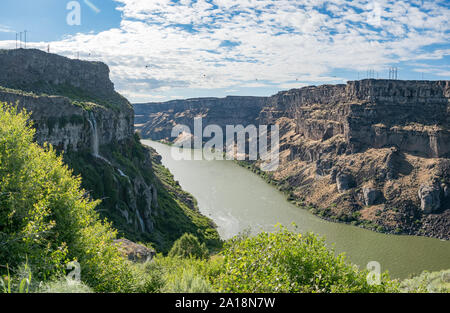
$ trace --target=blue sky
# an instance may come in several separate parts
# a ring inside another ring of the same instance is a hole
[[[26,30],[31,31],[29,39],[32,41],[55,41],[60,40],[69,35],[74,35],[80,32],[97,32],[120,26],[121,18],[121,12],[115,10],[118,4],[112,1],[106,0],[91,0],[101,11],[97,13],[89,8],[82,0],[80,0],[82,22],[80,26],[69,26],[66,22],[66,16],[69,11],[65,8],[70,1],[60,0],[2,0],[0,4],[0,25],[14,31],[13,33],[5,32],[0,32],[0,40],[6,40],[15,39],[15,32]]]
[[[0,48],[14,48],[16,32],[28,30],[28,47],[46,50],[49,44],[52,52],[74,58],[79,54],[81,59],[103,61],[111,67],[111,77],[117,89],[133,102],[162,101],[189,97],[239,95],[271,95],[279,91],[309,85],[344,83],[348,80],[365,78],[369,69],[374,71],[375,78],[387,78],[389,66],[399,67],[399,79],[450,79],[450,48],[449,39],[450,1],[333,0],[127,0],[79,0],[81,25],[68,25],[67,16],[74,10],[67,10],[67,0],[1,0],[0,5]]]

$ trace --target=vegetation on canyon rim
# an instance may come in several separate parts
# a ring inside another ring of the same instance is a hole
[[[107,220],[101,220],[96,208],[101,202],[86,197],[86,192],[81,189],[81,178],[77,176],[64,164],[62,156],[58,156],[52,147],[48,145],[41,147],[33,141],[34,130],[31,126],[27,112],[19,112],[13,107],[0,104],[0,265],[0,291],[5,292],[240,292],[396,292],[401,290],[398,282],[389,279],[388,274],[383,274],[380,285],[369,285],[366,280],[367,272],[358,270],[341,255],[337,256],[327,248],[322,240],[313,234],[300,235],[282,228],[273,233],[261,233],[255,237],[241,236],[226,242],[220,252],[211,256],[207,251],[205,244],[191,234],[183,235],[174,245],[168,256],[158,255],[153,261],[135,265],[123,257],[112,241],[118,233]],[[66,264],[75,260],[81,264],[81,282],[68,280],[66,276]],[[423,283],[419,281],[416,287],[411,287],[409,291],[421,290]]]

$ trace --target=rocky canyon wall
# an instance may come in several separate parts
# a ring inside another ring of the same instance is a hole
[[[201,98],[182,100],[176,100],[164,103],[155,103],[135,104],[136,120],[136,129],[140,132],[143,137],[159,140],[164,139],[171,140],[171,132],[174,125],[185,125],[189,127],[193,133],[194,127],[194,117],[202,117],[204,126],[213,124],[217,125],[224,129],[226,125],[239,125],[258,124],[259,113],[265,104],[266,98],[262,97],[236,97],[231,96],[224,98]]]
[[[326,140],[336,135],[344,135],[347,145],[346,150],[353,153],[366,150],[370,148],[398,147],[401,151],[427,157],[446,157],[450,156],[449,114],[450,110],[449,100],[450,86],[448,81],[409,81],[387,80],[365,80],[350,82],[346,85],[327,85],[316,87],[308,87],[282,92],[268,99],[268,104],[261,113],[260,123],[268,123],[273,122],[280,117],[287,117],[293,119],[296,124],[296,132],[311,140]]]
[[[280,129],[280,166],[276,171],[265,173],[266,179],[288,194],[290,200],[324,218],[353,224],[383,232],[423,235],[450,239],[450,146],[449,120],[450,106],[450,81],[410,81],[369,79],[360,81],[350,81],[346,84],[313,86],[281,92],[271,97],[259,98],[257,103],[250,106],[239,103],[239,97],[229,110],[214,102],[205,110],[200,99],[137,106],[139,121],[138,127],[147,138],[172,140],[170,130],[177,124],[191,125],[194,117],[201,116],[206,123],[223,125],[224,120],[230,124],[251,124],[278,125]],[[251,165],[259,169],[260,161]]]
[[[97,208],[102,216],[108,218],[123,236],[133,240],[152,241],[163,251],[169,249],[172,242],[188,230],[186,224],[194,230],[193,222],[186,217],[185,224],[180,223],[179,227],[168,234],[165,228],[164,216],[177,209],[179,216],[183,216],[182,209],[174,204],[168,208],[169,200],[175,203],[155,176],[149,149],[142,146],[134,133],[134,112],[130,103],[114,90],[114,86],[109,77],[109,69],[104,63],[75,60],[31,49],[0,50],[0,102],[6,102],[30,113],[36,133],[35,138],[38,144],[51,143],[59,153],[63,153],[65,162],[82,178],[82,186],[92,198],[103,200]],[[159,193],[164,195],[164,204],[160,206]],[[196,217],[199,212],[192,212]]]
[[[133,119],[133,111],[129,109],[115,111],[103,106],[94,106],[91,110],[87,111],[82,107],[74,104],[69,98],[61,96],[37,95],[10,89],[0,88],[0,101],[12,104],[16,104],[19,110],[24,109],[31,114],[31,118],[36,129],[36,139],[38,143],[42,144],[46,142],[50,143],[58,149],[68,151],[79,151],[92,149],[95,130],[97,132],[98,140],[98,145],[104,145],[109,144],[115,141],[120,141],[132,137],[134,132]],[[94,118],[97,129],[94,130],[90,124]]]

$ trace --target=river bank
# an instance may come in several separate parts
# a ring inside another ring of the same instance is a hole
[[[240,166],[248,170],[262,178],[267,183],[273,186],[285,195],[287,201],[300,208],[308,211],[318,217],[322,219],[330,222],[347,224],[380,233],[395,235],[399,235],[420,236],[413,230],[405,231],[399,228],[393,229],[387,229],[372,222],[359,219],[360,215],[356,214],[349,219],[348,217],[344,218],[340,218],[331,214],[331,210],[322,210],[316,207],[312,204],[305,205],[301,200],[296,198],[294,194],[289,190],[289,186],[285,186],[278,181],[273,179],[270,173],[268,173],[262,170],[253,163],[248,161],[234,161]],[[432,237],[422,233],[421,236]]]
[[[423,270],[438,271],[450,268],[450,242],[424,237],[385,234],[372,231],[348,224],[330,222],[320,218],[286,200],[286,195],[265,182],[261,177],[250,171],[239,166],[235,162],[223,161],[198,161],[174,160],[171,153],[171,147],[154,141],[142,140],[143,144],[152,146],[162,157],[162,162],[172,173],[183,189],[192,194],[197,200],[201,213],[210,218],[216,223],[221,239],[228,239],[250,228],[253,235],[261,231],[273,231],[275,224],[280,223],[292,229],[292,223],[297,224],[297,231],[303,233],[310,231],[326,238],[327,245],[334,247],[337,253],[345,252],[350,260],[361,268],[365,268],[370,261],[377,261],[381,266],[382,270],[388,270],[394,278],[406,278],[413,274],[420,274]],[[188,154],[193,151],[183,151]]]

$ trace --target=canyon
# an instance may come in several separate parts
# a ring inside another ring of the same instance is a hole
[[[171,186],[171,176],[162,169],[156,152],[142,145],[134,131],[134,110],[129,101],[115,91],[114,86],[109,77],[109,68],[104,63],[76,60],[34,49],[18,49],[14,50],[0,50],[0,101],[15,106],[20,110],[26,110],[35,129],[35,140],[41,145],[45,146],[49,144],[60,154],[71,169],[82,178],[82,186],[90,198],[102,200],[97,209],[101,216],[108,219],[119,232],[119,236],[135,241],[152,242],[158,251],[165,252],[170,248],[173,242],[186,232],[197,232],[200,239],[212,245],[217,244],[219,239],[213,223],[199,213],[191,196],[185,193],[177,186]],[[157,176],[155,168],[164,175],[163,180]],[[208,241],[207,236],[202,236],[207,232],[212,239]]]
[[[270,97],[236,97],[177,100],[164,103],[135,104],[136,126],[142,137],[174,143],[178,138],[170,138],[170,130],[176,125],[184,124],[192,128],[194,118],[203,117],[203,125],[216,124],[223,128],[227,125],[278,125],[280,130],[280,165],[275,172],[261,172],[261,162],[248,162],[245,166],[260,174],[268,181],[287,194],[290,201],[328,220],[349,223],[381,232],[429,236],[448,240],[450,236],[450,135],[449,131],[450,81],[413,81],[368,79],[359,81],[350,81],[346,84],[314,86],[284,91]]]
[[[194,117],[202,117],[204,125],[215,124],[223,128],[231,122],[232,120],[234,124],[255,124],[264,105],[266,100],[264,97],[230,97],[222,98],[199,98],[183,100],[175,100],[165,103],[134,104],[136,114],[135,119],[136,127],[143,136],[157,140],[166,139],[171,137],[171,131],[175,125],[187,125],[192,131],[194,128]]]

